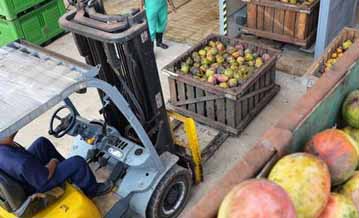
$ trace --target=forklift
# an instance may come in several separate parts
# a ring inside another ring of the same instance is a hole
[[[73,3],[77,8],[64,15],[60,20],[61,26],[72,33],[80,54],[85,58],[87,64],[80,63],[71,59],[24,42],[14,42],[0,49],[0,97],[5,103],[0,105],[0,137],[6,137],[18,131],[43,114],[63,102],[63,106],[58,107],[52,115],[49,127],[49,134],[59,138],[69,135],[75,138],[70,156],[79,155],[101,168],[106,168],[110,173],[107,179],[115,184],[114,192],[119,199],[106,214],[102,215],[93,203],[77,188],[69,182],[46,193],[38,193],[26,197],[20,184],[5,173],[0,171],[0,218],[64,218],[175,218],[180,214],[188,201],[193,183],[202,182],[202,172],[201,159],[195,125],[193,120],[166,110],[152,44],[149,35],[144,11],[134,10],[125,15],[107,15],[101,1],[83,0]],[[84,94],[90,88],[95,88],[98,92],[103,106],[99,112],[103,116],[103,120],[89,120],[81,114],[69,97],[76,94]],[[184,123],[189,144],[180,146],[174,142],[168,117]],[[29,72],[23,69],[33,69],[37,72]]]

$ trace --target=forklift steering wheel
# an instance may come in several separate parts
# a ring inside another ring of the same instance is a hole
[[[67,134],[74,126],[76,122],[76,114],[74,110],[70,107],[66,105],[64,105],[57,109],[54,113],[51,118],[50,125],[49,134],[55,137],[56,138],[60,138]],[[63,117],[59,115],[63,110],[67,110],[68,112]],[[60,121],[60,124],[58,124],[55,129],[54,127],[55,121],[56,120]]]

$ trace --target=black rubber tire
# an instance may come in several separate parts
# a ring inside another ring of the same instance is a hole
[[[192,185],[192,178],[191,174],[189,170],[179,166],[175,165],[162,179],[156,188],[152,196],[146,212],[148,218],[174,218],[178,217],[183,210],[187,203],[190,196]],[[185,187],[184,195],[179,205],[176,210],[169,214],[164,212],[162,204],[165,198],[169,191],[177,185],[179,184],[181,184],[181,187]]]

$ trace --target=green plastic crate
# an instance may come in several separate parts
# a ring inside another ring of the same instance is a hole
[[[4,20],[0,20],[0,46],[2,46],[19,38],[23,38],[23,37],[20,25],[19,27],[19,22],[12,22]]]
[[[17,18],[20,13],[45,1],[47,0],[0,0],[0,16],[1,16],[8,20],[13,20]]]
[[[4,19],[0,21],[0,46],[4,45],[10,42],[20,38],[39,45],[51,39],[59,34],[63,32],[58,23],[58,19],[65,13],[65,8],[64,4],[62,0],[54,0],[22,16],[15,20],[11,21]]]

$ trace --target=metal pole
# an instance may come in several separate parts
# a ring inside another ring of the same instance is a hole
[[[223,6],[224,22],[224,35],[227,36],[228,34],[228,17],[227,4],[227,0],[223,0]]]
[[[228,34],[228,15],[227,4],[227,0],[219,0],[219,6],[220,24],[220,33],[223,35],[227,36]]]
[[[315,52],[315,58],[318,58],[325,50],[328,44],[339,32],[343,27],[347,26],[351,26],[355,21],[357,4],[358,0],[344,0],[346,1],[338,0],[320,0],[320,11],[318,27],[316,43]],[[345,14],[345,16],[332,16],[333,13]]]
[[[355,28],[356,24],[357,14],[358,0],[356,0],[354,1],[353,10],[353,14],[352,12],[353,16],[351,26]]]
[[[332,2],[332,0],[325,0],[320,2],[320,12],[318,24],[317,35],[315,49],[315,58],[318,58],[322,53],[325,49],[327,42],[327,38],[328,20],[330,11],[330,7]]]

